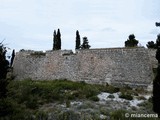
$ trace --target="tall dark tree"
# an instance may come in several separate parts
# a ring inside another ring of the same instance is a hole
[[[160,46],[158,46],[156,54],[156,58],[158,61],[157,73],[155,78],[153,82],[153,98],[152,96],[153,104],[153,111],[157,113],[158,113],[158,114],[160,118]]]
[[[88,49],[92,46],[89,45],[88,38],[87,37],[83,37],[83,42],[81,46],[81,49]]]
[[[57,47],[59,51],[61,48],[61,36],[60,29],[58,29],[57,34]]]
[[[57,46],[58,42],[56,32],[56,30],[54,30],[53,37],[53,50],[57,50],[59,48]]]
[[[6,55],[5,57],[7,51],[6,48],[7,47],[3,47],[5,46],[1,43],[0,44],[0,99],[6,97],[7,88],[6,90],[6,88],[8,83],[6,79],[7,70],[8,70],[9,63],[6,59]]]
[[[153,111],[157,113],[158,113],[158,114],[160,118],[160,33],[158,36],[157,34],[156,47],[157,47],[156,58],[158,61],[157,73],[154,81],[153,82],[153,99],[152,97],[153,103]],[[157,28],[159,25],[160,27],[160,23],[156,23]]]
[[[128,38],[126,42],[125,40],[125,47],[136,47],[138,44],[138,40],[135,39],[135,35],[133,34],[131,34],[131,36],[130,34]]]
[[[15,57],[15,50],[13,50],[12,53],[10,66],[11,68]]]
[[[157,51],[156,52],[156,56],[155,56],[158,61],[157,73],[155,78],[153,82],[153,95],[152,99],[153,103],[153,111],[157,113],[160,118],[160,34],[158,35],[157,36],[156,45]],[[156,27],[160,27],[160,23],[157,23],[156,21]]]
[[[156,43],[157,49],[159,45],[160,47],[160,34],[157,35]]]
[[[77,29],[76,34],[76,45],[75,49],[80,49],[81,42],[80,39],[79,31]]]

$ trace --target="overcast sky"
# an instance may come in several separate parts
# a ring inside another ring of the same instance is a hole
[[[87,36],[92,49],[93,48],[124,47],[124,41],[128,38],[129,34],[135,34],[136,38],[142,46],[145,46],[147,42],[152,40],[155,41],[159,32],[160,34],[160,28],[155,27],[155,22],[160,22],[160,0],[0,0],[0,41],[5,39],[4,43],[8,45],[8,47],[13,48],[17,51],[21,49],[46,50],[52,49],[53,39],[53,31],[60,28],[62,41],[62,49],[75,49],[75,44],[76,30],[80,30],[79,31],[81,38]]]

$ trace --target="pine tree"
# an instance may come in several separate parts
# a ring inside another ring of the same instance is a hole
[[[155,41],[150,41],[145,45],[149,48],[156,49],[158,48],[159,45],[160,47],[160,34],[157,35],[156,43],[153,42]]]
[[[57,49],[60,50],[61,48],[61,36],[60,29],[58,29],[57,34]]]
[[[138,44],[138,40],[135,39],[135,35],[133,34],[131,34],[131,36],[130,34],[128,38],[130,38],[126,40],[128,41],[125,41],[125,47],[136,47]]]
[[[156,49],[156,43],[153,42],[155,41],[150,41],[146,44],[147,48],[151,49],[149,48],[153,49]]]
[[[77,29],[76,34],[76,45],[75,49],[80,49],[80,44],[81,44],[79,32]]]
[[[87,37],[83,37],[83,44],[81,45],[81,49],[88,49],[92,46],[89,45],[88,38]]]

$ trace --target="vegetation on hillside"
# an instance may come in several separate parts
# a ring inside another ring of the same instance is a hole
[[[90,85],[83,82],[80,83],[63,80],[47,81],[40,81],[24,80],[22,81],[11,81],[8,86],[8,89],[7,98],[0,101],[0,117],[10,119],[25,119],[29,118],[33,115],[38,112],[38,108],[44,104],[56,102],[65,102],[69,107],[70,102],[68,101],[72,100],[83,99],[88,99],[94,101],[98,101],[98,97],[96,95],[100,93],[101,90],[106,89],[101,86],[97,85]]]
[[[122,109],[122,113],[117,111],[114,111],[108,108],[104,108],[102,104],[99,110],[95,105],[99,100],[100,99],[96,96],[102,92],[113,93],[121,92],[123,94],[123,98],[128,100],[129,99],[134,95],[132,93],[137,94],[141,91],[134,91],[130,88],[126,87],[122,88],[119,88],[108,85],[94,85],[88,84],[84,82],[76,82],[65,80],[44,81],[24,80],[22,81],[14,80],[9,83],[8,88],[7,98],[5,99],[1,99],[0,102],[0,118],[3,119],[9,119],[16,120],[18,119],[29,120],[50,119],[47,117],[51,116],[57,120],[80,120],[81,117],[83,120],[92,119],[96,120],[100,120],[99,116],[102,114],[108,115],[113,118],[118,115],[119,115],[125,112]],[[72,104],[73,103],[77,101],[84,101],[84,103],[76,108],[77,109],[81,110],[81,114],[80,114],[76,111],[73,110],[75,109],[68,109]],[[91,107],[95,111],[90,111]]]

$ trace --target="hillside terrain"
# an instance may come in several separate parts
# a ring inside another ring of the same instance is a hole
[[[125,116],[126,113],[141,113],[146,114],[148,113],[153,114],[152,107],[151,92],[147,91],[142,88],[133,89],[127,86],[122,88],[114,87],[110,85],[98,85],[88,84],[84,82],[76,82],[65,80],[43,81],[24,80],[22,81],[14,80],[9,83],[8,88],[8,96],[5,100],[1,100],[0,106],[3,111],[1,114],[1,119],[24,120],[105,120],[109,119],[113,120],[122,119],[126,119]]]

